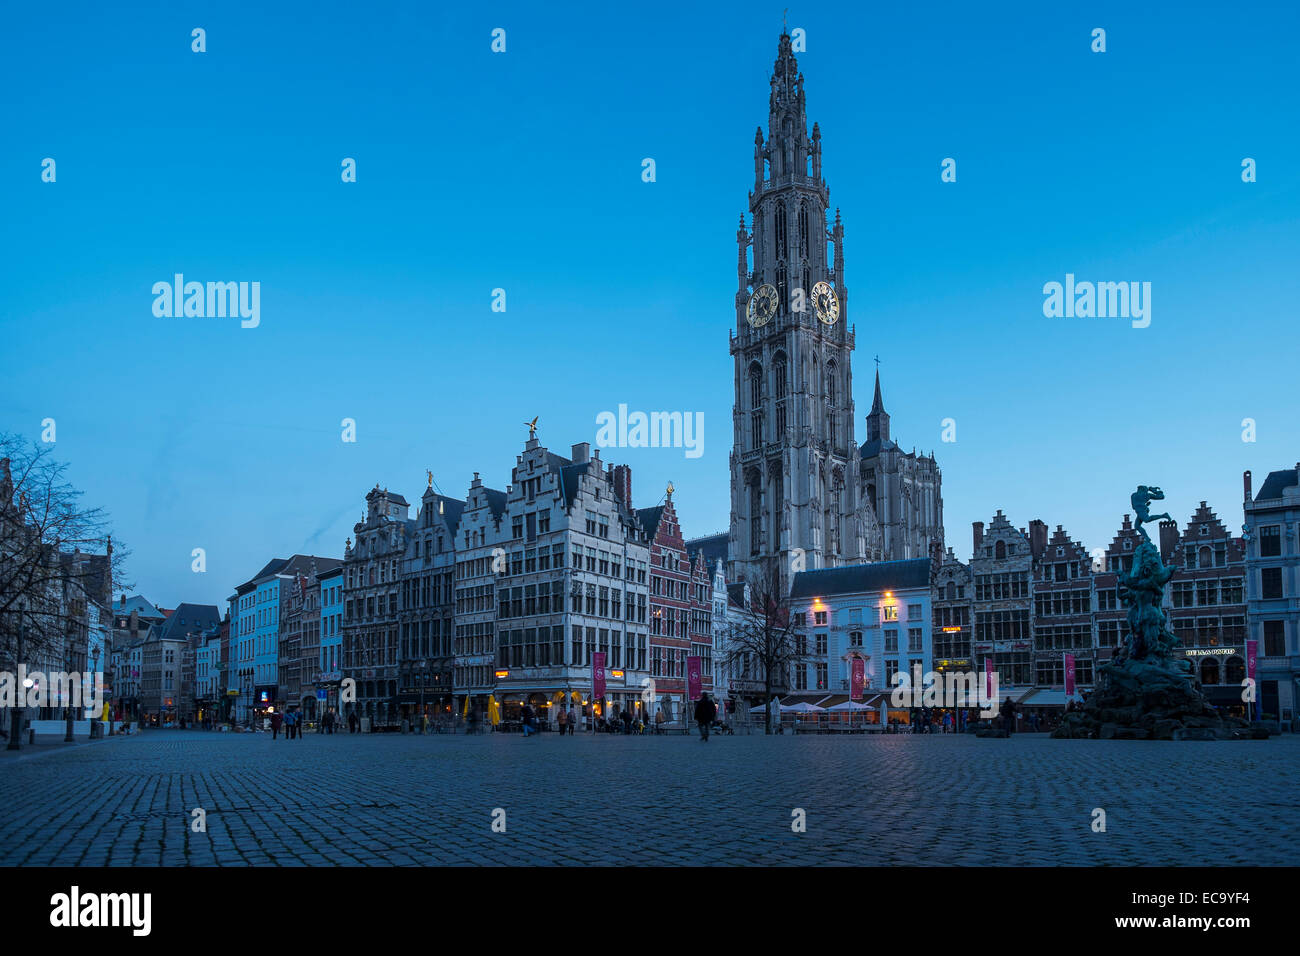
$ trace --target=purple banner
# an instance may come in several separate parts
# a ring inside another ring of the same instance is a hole
[[[605,652],[592,652],[592,674],[593,696],[598,700],[603,698],[606,692],[606,685],[605,662],[606,656]]]

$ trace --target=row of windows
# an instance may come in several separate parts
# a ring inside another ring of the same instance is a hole
[[[1028,571],[975,575],[975,601],[1007,600],[1027,597],[1029,593],[1029,575]]]
[[[856,607],[838,610],[833,615],[833,623],[841,626],[863,624],[873,627],[876,623],[899,621],[900,604],[890,603],[879,607],[879,622],[876,617],[877,607]],[[920,621],[924,615],[924,605],[917,603],[908,603],[905,621]],[[814,610],[811,612],[814,626],[824,626],[832,623],[832,612],[828,610]],[[792,625],[797,628],[808,627],[808,612],[799,611],[792,613]]]

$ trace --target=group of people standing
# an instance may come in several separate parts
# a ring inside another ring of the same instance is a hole
[[[298,710],[291,710],[284,713],[272,713],[270,720],[274,739],[278,738],[281,727],[285,728],[286,739],[301,738],[303,714]]]

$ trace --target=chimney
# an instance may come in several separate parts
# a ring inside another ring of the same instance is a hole
[[[1244,501],[1248,503],[1252,501],[1252,474],[1250,470],[1243,471],[1243,479]],[[1300,464],[1296,467],[1300,468]]]
[[[586,463],[590,457],[590,444],[586,442],[576,444],[572,445],[571,452],[571,458],[574,464]]]
[[[984,524],[981,520],[972,522],[973,532],[973,556],[977,555],[981,547],[984,533]]]
[[[1178,544],[1179,536],[1176,522],[1166,519],[1159,522],[1159,546],[1162,560],[1168,565],[1171,557],[1175,552]]]
[[[1029,524],[1029,538],[1032,557],[1036,560],[1042,557],[1047,550],[1048,538],[1048,529],[1046,523],[1039,519],[1032,519]],[[1061,530],[1059,524],[1057,530]]]
[[[630,466],[623,464],[611,466],[613,480],[614,492],[617,500],[623,503],[627,508],[632,508],[631,485],[631,471]]]

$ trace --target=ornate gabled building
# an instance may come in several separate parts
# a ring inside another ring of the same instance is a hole
[[[1038,540],[1031,533],[1031,548],[1034,552],[1033,591],[1034,680],[1037,685],[1047,687],[1065,687],[1065,653],[1074,656],[1076,685],[1090,687],[1095,683],[1096,655],[1093,560],[1082,543],[1076,542],[1059,524],[1049,540],[1046,536],[1046,526],[1039,522],[1034,525]]]
[[[736,332],[729,336],[735,380],[728,577],[742,581],[773,559],[788,583],[792,573],[887,559],[930,556],[932,543],[942,543],[942,511],[938,469],[934,459],[903,455],[891,439],[878,384],[867,442],[859,447],[855,441],[851,362],[856,333],[848,326],[842,225],[838,211],[828,231],[829,189],[822,177],[821,131],[816,123],[808,133],[805,95],[789,35],[782,34],[770,84],[768,130],[755,133],[754,186],[749,195],[750,230],[742,218],[737,234]]]
[[[664,504],[636,510],[649,545],[650,585],[650,675],[666,719],[677,720],[688,694],[687,673],[688,657],[700,657],[702,690],[713,695],[713,582],[704,553],[697,549],[692,553],[682,537],[672,496],[673,488],[669,485]]]
[[[398,702],[401,718],[419,722],[420,716],[447,717],[453,708],[454,628],[454,580],[456,568],[456,537],[466,502],[435,492],[431,472],[403,562],[398,661]]]
[[[354,525],[355,542],[348,540],[344,554],[345,605],[344,622],[344,675],[356,681],[355,711],[362,718],[381,725],[393,721],[398,671],[399,600],[402,563],[407,551],[407,541],[415,522],[408,517],[409,504],[403,496],[377,485],[366,494],[367,509],[364,518]]]
[[[1015,528],[1000,509],[986,528],[983,522],[973,522],[973,553],[970,567],[974,589],[971,613],[974,625],[973,654],[977,668],[983,671],[986,658],[991,658],[1003,693],[1014,693],[1033,684],[1031,613],[1033,606],[1030,583],[1033,560],[1030,534]],[[1036,532],[1042,522],[1035,522]]]

